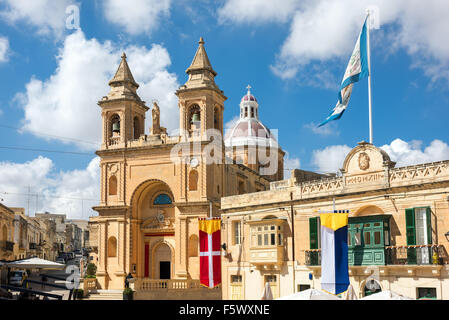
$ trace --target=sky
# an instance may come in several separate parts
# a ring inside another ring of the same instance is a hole
[[[186,70],[192,61],[200,37],[204,38],[206,50],[217,76],[215,80],[228,99],[225,103],[224,123],[229,128],[239,116],[239,103],[249,83],[259,103],[260,120],[271,129],[277,129],[279,143],[286,152],[284,176],[288,177],[291,169],[297,168],[319,172],[338,172],[347,153],[361,141],[369,141],[367,79],[355,84],[348,108],[341,119],[318,128],[336,104],[339,86],[369,7],[375,12],[376,29],[371,30],[371,69],[373,112],[373,143],[386,151],[399,167],[449,159],[449,107],[449,42],[440,40],[449,38],[449,2],[434,0],[425,1],[411,0],[245,0],[132,0],[85,0],[0,0],[0,202],[11,207],[24,207],[29,215],[44,211],[67,214],[71,218],[87,218],[95,213],[91,208],[99,203],[99,160],[95,155],[101,139],[101,113],[97,102],[109,92],[108,83],[118,66],[122,52],[126,52],[134,77],[140,85],[138,93],[149,107],[155,98],[161,108],[161,125],[173,133],[180,124],[175,90],[187,80]],[[149,133],[148,115],[145,132]]]

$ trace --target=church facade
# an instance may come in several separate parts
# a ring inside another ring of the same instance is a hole
[[[260,174],[257,164],[251,168],[248,164],[248,147],[239,144],[239,158],[233,153],[232,144],[226,148],[223,139],[223,114],[226,97],[214,81],[216,73],[212,67],[204,46],[204,41],[200,39],[198,48],[190,66],[186,71],[189,80],[176,91],[179,102],[180,126],[180,136],[169,136],[166,129],[160,125],[160,107],[154,102],[151,112],[152,127],[147,135],[144,131],[145,116],[150,109],[140,98],[137,92],[139,86],[134,79],[124,54],[114,78],[109,82],[110,92],[97,103],[102,110],[103,136],[101,149],[96,152],[101,159],[101,203],[94,208],[99,215],[90,219],[90,229],[95,230],[97,275],[98,286],[102,289],[124,289],[125,277],[130,273],[134,278],[135,299],[221,299],[221,288],[209,289],[201,287],[199,283],[198,218],[220,216],[220,199],[227,196],[267,190],[273,177],[282,178],[277,171]],[[283,165],[283,151],[276,144],[272,153],[276,158],[276,165]],[[270,140],[269,134],[263,138]]]

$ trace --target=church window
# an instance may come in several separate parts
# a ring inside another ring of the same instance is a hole
[[[251,117],[254,118],[255,116],[254,109],[255,108],[251,107]]]
[[[242,194],[246,193],[245,186],[245,185],[244,181],[239,181],[238,184],[238,194]]]
[[[220,129],[219,120],[219,113],[218,108],[215,108],[214,111],[214,128],[218,130]]]
[[[201,126],[201,111],[200,107],[196,104],[194,104],[189,110],[189,129],[192,130],[199,130]]]
[[[196,191],[198,187],[198,174],[197,170],[191,170],[191,171],[189,175],[189,191]]]
[[[135,116],[133,122],[134,132],[134,139],[138,139],[140,135],[139,119],[136,115],[136,118]]]
[[[117,255],[117,240],[114,236],[110,236],[108,240],[108,247],[107,249],[108,257],[116,257]]]
[[[172,200],[171,199],[167,194],[163,193],[161,193],[155,198],[153,204],[156,205],[163,205],[172,204]]]
[[[189,254],[189,257],[197,257],[198,255],[198,236],[194,235],[191,235],[189,239],[189,246],[188,250]]]
[[[249,108],[245,107],[245,119],[248,115],[248,109]]]
[[[117,180],[116,176],[111,176],[109,180],[109,195],[117,195]]]
[[[112,115],[110,123],[110,135],[112,136],[116,136],[120,135],[120,119],[119,115],[115,114],[113,115]]]

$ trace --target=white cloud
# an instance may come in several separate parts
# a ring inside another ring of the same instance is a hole
[[[338,70],[343,72],[364,20],[366,8],[373,5],[379,7],[379,20],[381,29],[372,31],[372,50],[388,52],[403,48],[412,58],[412,67],[419,67],[434,81],[441,79],[449,80],[449,42],[440,40],[449,38],[449,20],[447,16],[449,9],[449,2],[436,0],[423,1],[419,0],[347,0],[343,1],[327,0],[281,1],[246,1],[228,0],[218,11],[218,22],[228,21],[239,24],[258,23],[284,22],[290,24],[290,32],[277,54],[271,69],[275,74],[283,79],[297,78],[308,85],[330,87],[328,77],[316,77],[324,74],[334,73],[336,66],[341,66]],[[338,74],[339,82],[344,74]]]
[[[96,213],[90,208],[95,205],[99,204],[100,195],[99,191],[100,185],[99,179],[100,175],[99,164],[99,157],[94,158],[88,165],[86,169],[56,172],[52,159],[40,156],[34,160],[23,163],[0,162],[0,196],[3,200],[2,203],[11,207],[22,207],[31,212],[27,213],[33,215],[36,211],[40,212],[45,211],[56,213],[63,213],[67,214],[69,218],[85,218]],[[30,195],[27,194],[30,189]],[[79,199],[87,199],[82,201]]]
[[[0,18],[11,24],[24,23],[36,29],[38,34],[47,36],[52,35],[60,38],[64,32],[66,24],[66,8],[70,5],[76,3],[72,0],[31,0],[0,0],[0,4],[4,4],[4,9],[0,13]]]
[[[241,118],[238,116],[234,116],[233,118],[224,124],[224,139],[226,139],[231,133],[231,131],[235,126],[239,120]]]
[[[150,33],[158,27],[161,19],[169,15],[170,5],[171,0],[134,0],[131,2],[128,0],[106,0],[104,3],[104,10],[106,19],[111,22],[125,28],[128,33],[135,35],[142,33]]]
[[[284,157],[284,179],[289,179],[291,176],[291,171],[294,169],[299,169],[301,165],[300,158],[292,157],[290,157],[290,155],[288,151],[286,151],[286,153]]]
[[[346,145],[336,145],[332,146],[329,146],[321,150],[314,150],[312,153],[312,164],[316,167],[318,172],[323,173],[334,173],[338,172],[342,167],[345,158],[351,149],[351,148]]]
[[[397,162],[396,167],[406,166],[445,160],[449,159],[449,146],[443,141],[436,139],[431,142],[430,145],[422,149],[422,141],[416,141],[406,142],[398,138],[387,145],[380,147],[388,153],[392,161]]]
[[[337,136],[341,133],[336,129],[337,125],[333,122],[328,123],[324,126],[318,127],[318,124],[311,122],[312,123],[305,124],[303,127],[310,130],[315,134],[323,136],[331,136],[329,135]]]
[[[4,37],[0,37],[0,63],[8,61],[9,47],[9,42],[8,38]]]
[[[253,24],[269,22],[286,22],[294,14],[294,10],[298,7],[298,0],[280,0],[276,1],[268,0],[247,0],[243,1],[239,0],[228,0],[223,6],[218,9],[218,15],[219,23],[249,23]]]
[[[122,48],[117,47],[112,43],[108,41],[101,43],[94,39],[86,39],[82,31],[78,31],[66,37],[57,57],[57,67],[53,75],[47,80],[32,78],[26,86],[26,91],[17,95],[17,101],[24,109],[23,129],[32,133],[41,132],[49,135],[73,138],[81,140],[75,143],[80,147],[86,149],[93,149],[99,146],[80,141],[100,143],[101,137],[101,109],[96,103],[109,92],[108,84],[119,64]],[[158,99],[161,110],[161,124],[170,129],[178,126],[178,115],[177,102],[174,92],[179,86],[175,75],[166,71],[171,63],[169,55],[165,48],[154,43],[150,49],[132,46],[125,49],[129,57],[128,62],[136,80],[140,85],[138,92],[142,99],[149,102],[153,99]],[[49,139],[48,135],[41,137]]]

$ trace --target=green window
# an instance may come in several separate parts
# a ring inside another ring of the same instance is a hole
[[[320,247],[319,239],[320,229],[320,224],[319,217],[312,217],[310,218],[309,219],[309,229],[310,245],[310,249],[319,249]],[[317,251],[309,252],[310,256],[310,265],[318,265],[319,263],[319,254],[321,254]]]
[[[350,217],[348,221],[348,256],[349,264],[354,265],[385,265],[386,262],[385,247],[390,244],[389,238],[390,236],[390,222],[389,224],[390,215],[369,215],[371,216]]]
[[[310,249],[318,249],[319,247],[318,239],[319,235],[318,225],[319,223],[319,218],[317,217],[312,217],[310,218],[309,219],[309,225],[310,245]]]
[[[407,246],[422,245],[428,245],[432,244],[431,212],[430,207],[418,207],[414,208],[409,208],[405,210],[406,236]],[[407,264],[427,264],[432,262],[432,249],[428,246],[423,248],[407,248]]]

